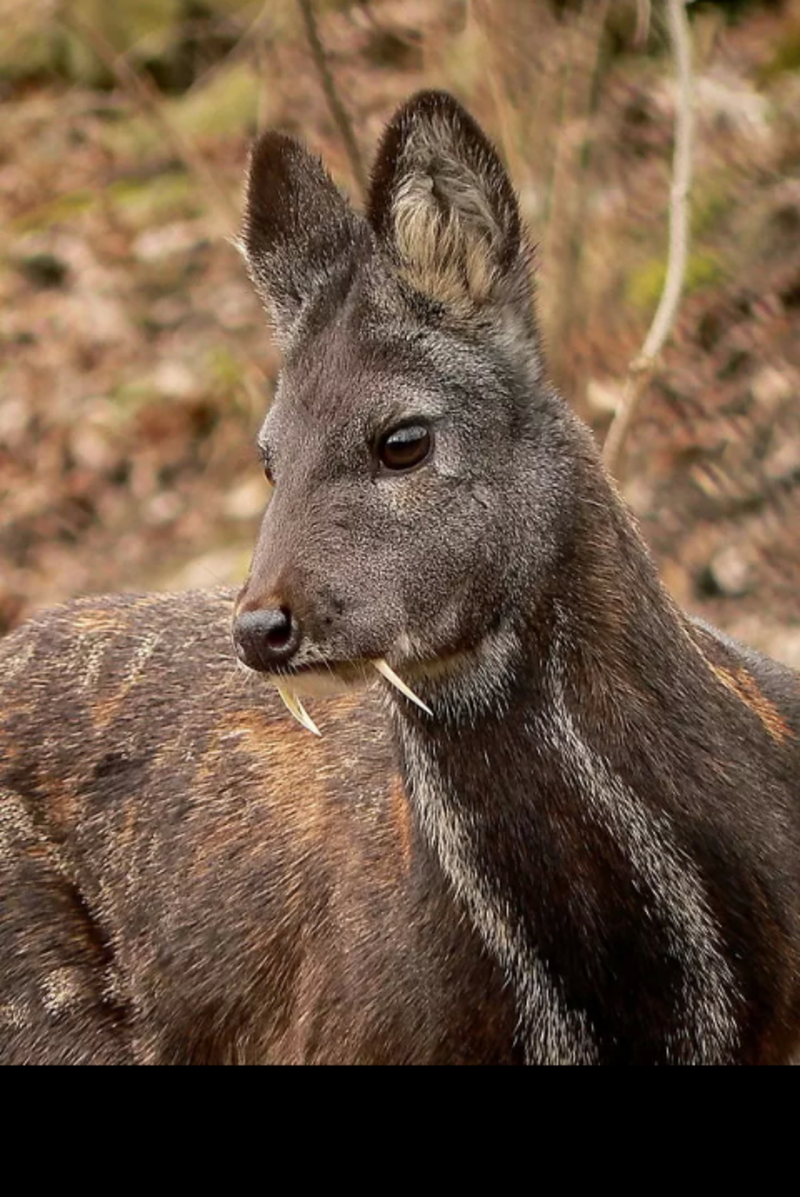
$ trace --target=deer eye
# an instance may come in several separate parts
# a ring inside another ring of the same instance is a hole
[[[383,437],[378,446],[378,455],[383,468],[393,472],[409,471],[423,464],[430,456],[433,440],[431,431],[423,425],[409,425],[395,430]]]
[[[265,445],[259,443],[258,449],[265,478],[271,487],[275,486],[274,475],[272,465],[271,457]]]

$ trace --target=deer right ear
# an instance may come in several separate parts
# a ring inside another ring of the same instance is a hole
[[[292,138],[270,131],[257,141],[251,154],[241,243],[251,279],[271,315],[280,341],[288,339],[303,308],[325,285],[344,256],[349,255],[364,235],[360,222],[319,161]]]

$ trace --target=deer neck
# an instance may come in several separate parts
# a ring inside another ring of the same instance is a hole
[[[731,979],[718,945],[718,931],[708,910],[700,876],[678,845],[668,805],[670,779],[656,777],[644,794],[623,761],[657,743],[679,702],[686,702],[700,659],[683,619],[661,587],[648,556],[628,516],[613,498],[606,526],[581,529],[563,564],[560,585],[513,630],[497,633],[467,676],[424,692],[434,711],[433,719],[397,702],[396,729],[409,797],[421,831],[437,857],[445,879],[503,969],[516,995],[521,1040],[531,1062],[589,1064],[602,1058],[602,976],[622,969],[607,941],[608,928],[629,921],[632,901],[642,929],[654,928],[652,942],[633,943],[629,960],[634,985],[638,969],[664,969],[664,985],[684,987],[675,1019],[685,1042],[702,1043],[707,1054],[724,1058],[733,1034],[727,995]],[[690,993],[693,975],[709,979],[702,997]]]

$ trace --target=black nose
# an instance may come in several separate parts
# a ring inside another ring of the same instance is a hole
[[[301,638],[299,626],[289,609],[281,608],[250,611],[241,614],[235,622],[233,634],[237,655],[248,667],[256,671],[267,672],[290,661],[297,651]]]

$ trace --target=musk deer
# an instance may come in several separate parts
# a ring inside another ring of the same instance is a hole
[[[248,580],[240,596],[216,593],[83,600],[41,617],[0,643],[1,1058],[8,1063],[774,1064],[791,1060],[800,1038],[800,688],[797,675],[687,618],[668,597],[632,520],[600,464],[591,436],[547,383],[533,310],[528,251],[512,184],[484,133],[448,95],[423,93],[397,113],[379,149],[366,216],[354,212],[315,158],[293,140],[271,132],[253,151],[242,245],[250,273],[270,312],[285,355],[281,381],[258,442],[274,488]],[[287,718],[275,688],[305,728]]]

